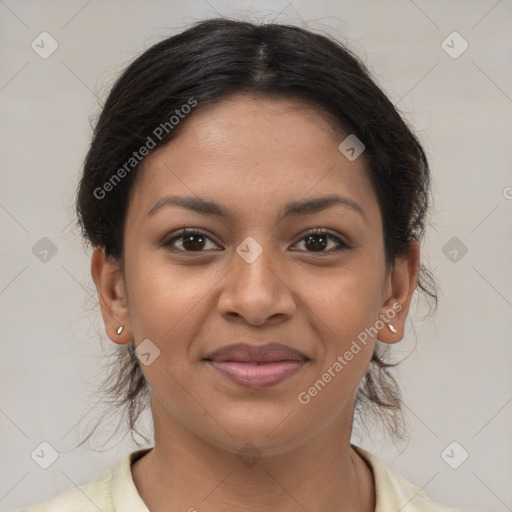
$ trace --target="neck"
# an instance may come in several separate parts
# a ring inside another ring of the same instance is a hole
[[[375,493],[372,471],[350,445],[351,422],[334,422],[314,437],[294,448],[283,451],[277,446],[265,447],[264,452],[247,445],[246,450],[238,451],[215,445],[185,428],[175,419],[170,427],[168,415],[165,419],[165,429],[162,422],[155,421],[155,448],[132,465],[132,472],[135,484],[143,500],[152,512],[168,510],[222,510],[226,512],[238,511],[250,505],[251,510],[257,512],[273,511],[277,508],[283,512],[301,511],[316,512],[324,511],[365,512],[375,511]],[[154,418],[162,418],[161,414],[155,414],[158,404],[152,406]]]

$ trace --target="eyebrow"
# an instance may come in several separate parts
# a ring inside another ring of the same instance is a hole
[[[363,219],[368,222],[366,215],[362,207],[358,204],[346,197],[334,194],[301,201],[293,201],[285,204],[283,218],[289,216],[299,216],[317,213],[335,205],[339,205],[344,206],[360,214]],[[221,205],[212,201],[199,197],[170,195],[166,195],[157,201],[153,207],[147,212],[146,217],[154,215],[157,211],[166,206],[178,206],[195,212],[204,215],[211,215],[221,217],[229,217],[230,213],[228,209]]]

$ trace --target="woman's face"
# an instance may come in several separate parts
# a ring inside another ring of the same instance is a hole
[[[416,278],[417,260],[399,263],[391,273],[385,266],[382,224],[378,203],[365,167],[364,153],[351,162],[337,147],[348,136],[337,131],[324,116],[298,100],[268,99],[238,95],[193,112],[174,141],[148,154],[140,178],[131,190],[124,234],[124,277],[115,264],[106,262],[98,251],[93,257],[93,275],[101,293],[107,332],[115,342],[141,344],[141,367],[150,387],[155,425],[179,426],[214,444],[234,452],[249,442],[270,454],[292,449],[327,428],[350,428],[356,390],[372,356],[376,338],[389,343],[399,341]],[[213,363],[206,358],[214,351],[238,342],[258,346],[277,342],[306,356],[306,362],[277,363],[254,371],[254,378],[247,377],[248,363]],[[182,203],[208,201],[217,207],[188,208],[172,202],[171,196],[180,196]],[[396,335],[378,321],[379,335],[370,329],[384,314],[399,331]],[[342,199],[314,207],[310,201],[337,195]],[[201,233],[194,235],[178,233],[184,228]],[[120,336],[114,333],[122,322],[124,329]],[[267,380],[257,372],[278,376]],[[230,378],[222,370],[242,376]],[[115,324],[107,308],[120,323]],[[399,314],[392,306],[402,305]],[[290,204],[296,208],[285,215]],[[316,227],[321,234],[310,235]]]

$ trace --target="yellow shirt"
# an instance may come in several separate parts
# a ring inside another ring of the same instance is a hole
[[[99,512],[150,512],[138,493],[134,483],[131,471],[131,463],[152,449],[149,448],[133,452],[111,471],[104,473],[93,480],[77,488],[72,489],[61,494],[48,501],[25,510],[21,512]],[[465,512],[460,509],[449,508],[430,501],[424,493],[382,462],[376,457],[359,447],[351,445],[370,466],[374,475],[376,495],[376,512]]]

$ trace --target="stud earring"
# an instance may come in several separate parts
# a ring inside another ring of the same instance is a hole
[[[123,326],[120,326],[117,330],[117,334],[120,335],[123,329]]]
[[[395,333],[399,332],[397,330],[392,324],[388,323],[387,325],[390,330],[394,333]]]

